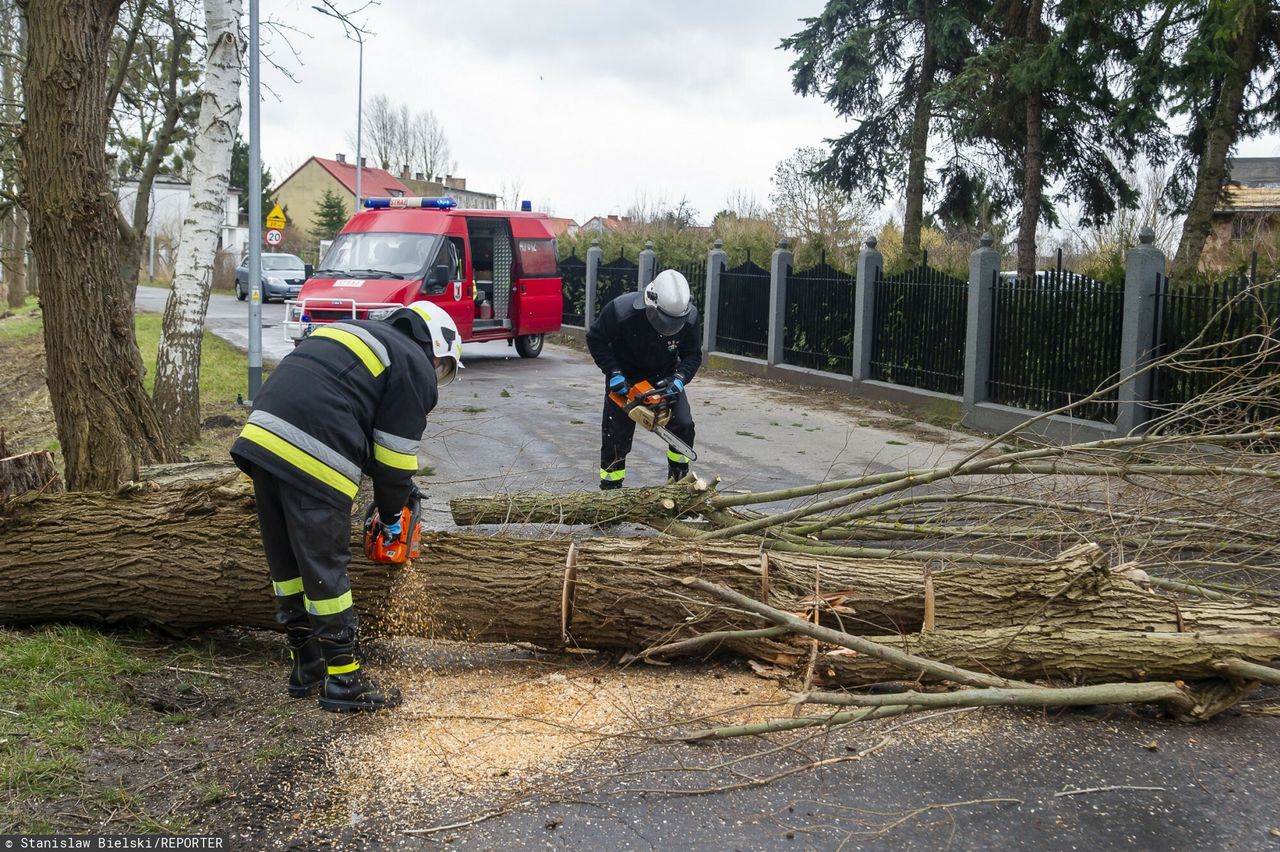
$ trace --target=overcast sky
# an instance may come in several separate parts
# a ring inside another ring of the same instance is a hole
[[[822,101],[792,94],[788,66],[794,55],[776,49],[781,38],[799,29],[798,19],[820,12],[824,0],[648,0],[644,2],[471,0],[386,0],[358,16],[372,30],[364,55],[364,97],[385,93],[392,101],[434,110],[446,129],[459,174],[474,189],[496,193],[514,181],[537,207],[579,219],[623,211],[639,199],[674,204],[686,196],[704,223],[738,190],[767,202],[774,166],[797,148],[840,134],[844,125]],[[341,24],[312,10],[313,0],[278,0],[264,4],[264,12],[305,33],[291,37],[300,57],[294,61],[278,42],[267,49],[292,68],[298,82],[290,82],[264,62],[263,79],[280,97],[263,100],[262,156],[278,181],[311,156],[354,155],[357,47],[343,38]],[[1241,144],[1242,156],[1277,155],[1275,136]],[[354,8],[364,0],[339,0],[339,8]]]
[[[775,164],[800,146],[818,144],[843,126],[824,103],[791,93],[788,54],[775,48],[782,37],[798,29],[797,19],[822,9],[822,0],[648,0],[644,3],[554,0],[544,2],[385,0],[361,15],[374,33],[364,49],[365,100],[376,94],[435,111],[445,127],[458,169],[471,188],[498,193],[504,181],[521,183],[522,196],[581,222],[593,215],[622,212],[640,196],[675,203],[685,196],[706,222],[736,189],[745,189],[766,201]],[[267,97],[262,106],[262,155],[278,180],[311,156],[354,155],[357,47],[343,39],[340,23],[314,12],[311,0],[265,3],[263,9],[310,35],[292,37],[300,56],[295,85],[264,65],[263,78],[281,97]]]

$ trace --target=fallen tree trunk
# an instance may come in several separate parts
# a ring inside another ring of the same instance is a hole
[[[1079,630],[1032,627],[1021,629],[946,631],[901,636],[870,637],[873,641],[942,663],[986,671],[997,670],[1005,677],[1028,679],[1048,678],[1073,682],[1212,679],[1223,674],[1222,663],[1233,658],[1262,665],[1280,658],[1280,627],[1200,632],[1167,633]],[[869,656],[838,650],[818,655],[815,681],[842,685],[879,682],[903,677],[904,670]]]
[[[492,496],[468,496],[451,499],[450,508],[454,522],[460,526],[480,525],[539,524],[585,525],[592,526],[616,523],[635,523],[664,530],[683,515],[696,511],[715,495],[714,483],[690,477],[680,482],[656,487],[596,492],[571,492],[567,493],[523,492]]]
[[[757,541],[739,540],[693,543],[664,538],[630,539],[592,538],[577,543],[575,580],[567,597],[565,562],[572,541],[437,533],[426,537],[426,554],[412,568],[394,569],[353,557],[351,575],[357,604],[365,623],[385,633],[488,642],[524,641],[551,648],[569,645],[633,652],[715,631],[728,631],[722,642],[694,647],[697,654],[722,648],[776,663],[791,663],[807,651],[807,644],[761,630],[760,620],[687,589],[680,580],[695,575],[790,611],[806,614],[819,607],[822,625],[852,633],[915,633],[923,627],[926,590],[922,568],[913,563],[772,553],[762,559]],[[220,625],[274,628],[274,605],[261,552],[251,489],[245,477],[225,468],[177,466],[154,472],[155,479],[112,494],[31,495],[10,502],[0,515],[0,623],[19,624],[47,621],[142,622],[179,632]],[[1119,669],[1143,671],[1149,635],[1187,637],[1180,629],[1210,630],[1280,624],[1280,610],[1225,601],[1183,601],[1146,591],[1107,570],[1098,548],[1083,545],[1044,565],[986,570],[959,568],[935,571],[931,579],[935,632],[908,643],[995,627],[1013,637],[1005,651],[979,641],[954,649],[953,657],[980,653],[972,667],[1013,677],[1035,677],[1054,671],[1071,678],[1095,665],[1111,680]],[[1061,630],[1126,630],[1144,643],[1126,655],[1122,643],[1073,665],[1069,644],[1062,646],[1060,666],[1042,663],[1032,637],[1062,636]],[[837,653],[820,656],[818,673],[825,683],[864,682],[887,674]],[[1223,656],[1264,663],[1271,658],[1248,645],[1223,647]],[[1193,652],[1189,668],[1168,675],[1185,678],[1201,670]],[[563,625],[561,599],[573,600]],[[1170,670],[1179,655],[1164,654]]]

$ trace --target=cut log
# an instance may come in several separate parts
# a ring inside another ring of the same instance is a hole
[[[56,492],[62,491],[62,483],[50,452],[44,450],[0,458],[0,500],[33,491]]]

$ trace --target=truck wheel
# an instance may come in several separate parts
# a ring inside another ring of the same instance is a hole
[[[519,355],[523,358],[535,358],[539,356],[543,348],[544,340],[544,334],[518,336],[515,340],[515,347]]]
[[[237,300],[241,301],[245,301],[247,298],[247,294],[241,287],[239,282],[237,280],[235,288]]]

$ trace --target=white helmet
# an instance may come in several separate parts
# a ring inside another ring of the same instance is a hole
[[[462,365],[461,348],[461,336],[453,319],[440,305],[427,301],[417,301],[404,308],[395,311],[386,321],[393,324],[398,323],[429,350],[436,360],[437,385],[442,386],[453,381]]]
[[[679,272],[673,269],[667,269],[658,274],[644,289],[643,298],[648,320],[659,333],[665,336],[673,336],[686,324],[692,309],[691,295],[687,279]]]

